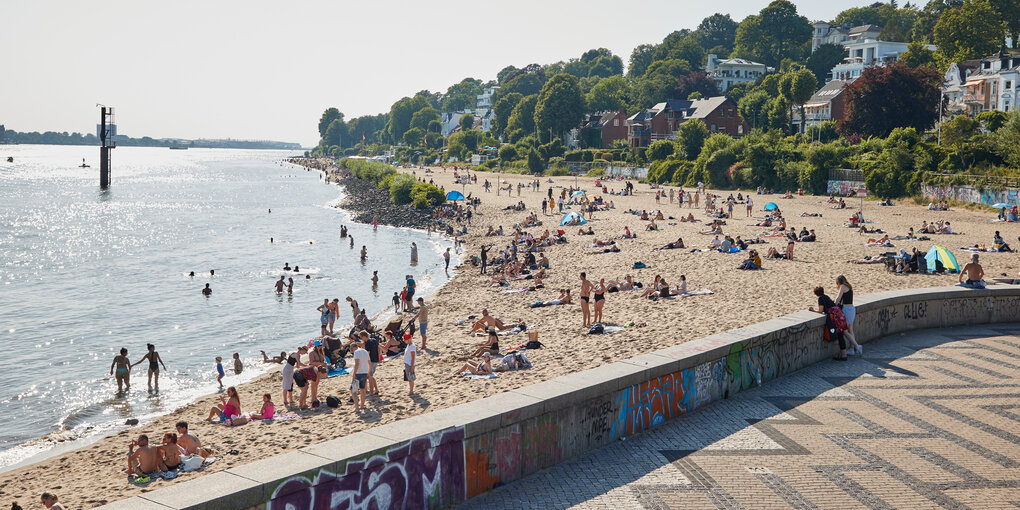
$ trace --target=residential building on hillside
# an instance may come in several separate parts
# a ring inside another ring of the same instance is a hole
[[[576,146],[579,141],[583,140],[586,146],[610,149],[616,140],[628,140],[628,128],[626,110],[621,110],[595,113],[587,116],[577,133],[572,133],[573,142]]]
[[[847,25],[836,27],[827,22],[821,21],[817,21],[813,23],[812,48],[812,53],[820,46],[824,44],[829,44],[844,45],[868,39],[877,40],[882,28],[876,25],[868,24],[854,27],[854,26]]]
[[[1008,112],[1016,108],[1020,97],[1017,93],[1017,88],[1020,83],[1020,51],[1014,50],[1010,52],[1000,52],[980,60],[971,71],[966,62],[956,66],[958,69],[962,66],[965,70],[962,102],[968,115],[975,116],[983,112],[995,110]]]
[[[831,80],[815,93],[805,104],[805,120],[801,120],[801,112],[798,106],[791,107],[791,118],[793,126],[800,132],[801,124],[805,124],[805,127],[821,125],[824,121],[842,121],[845,117],[845,106],[846,98],[844,91],[853,81]]]
[[[627,119],[628,131],[628,142],[631,147],[644,147],[655,141],[675,139],[677,131],[682,123],[694,119],[702,120],[711,133],[722,133],[741,137],[749,128],[739,114],[736,103],[726,95],[692,100],[669,100],[639,112]]]
[[[851,80],[860,77],[864,70],[871,67],[888,65],[896,61],[902,53],[906,51],[908,44],[898,42],[880,41],[872,39],[866,39],[853,42],[847,42],[845,46],[849,54],[843,61],[831,69],[828,79],[833,80]],[[936,50],[935,45],[924,45],[931,50]]]
[[[455,129],[459,128],[461,118],[465,115],[474,115],[471,109],[465,109],[464,111],[458,112],[441,113],[442,135],[446,137],[453,133]],[[478,120],[476,116],[476,124]]]
[[[755,82],[764,75],[774,71],[774,69],[763,64],[738,58],[719,59],[715,53],[707,56],[706,72],[715,82],[720,92],[724,93],[734,85],[741,83]]]
[[[480,95],[477,96],[476,107],[474,112],[475,122],[475,128],[484,131],[488,131],[491,127],[491,123],[494,116],[493,109],[492,97],[496,90],[500,88],[499,86],[493,86],[489,87],[485,87]]]

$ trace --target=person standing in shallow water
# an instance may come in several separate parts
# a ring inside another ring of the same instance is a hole
[[[160,367],[161,364],[164,370],[166,367],[161,358],[158,352],[156,352],[153,344],[147,344],[148,351],[142,359],[131,365],[132,367],[147,361],[149,362],[148,371],[148,391],[153,393],[153,382],[155,382],[155,391],[159,391],[158,382]]]
[[[415,242],[411,242],[411,263],[415,265],[418,261],[418,250],[417,246]]]
[[[119,355],[115,357],[111,365],[110,374],[113,375],[116,368],[116,380],[118,387],[118,393],[122,392],[125,386],[127,390],[130,390],[130,369],[131,365],[127,355],[128,352],[126,348],[121,348]]]

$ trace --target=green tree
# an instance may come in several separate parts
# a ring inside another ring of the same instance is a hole
[[[498,72],[497,77],[497,83],[503,84],[504,80],[515,75],[519,72],[519,69],[511,65],[512,66],[507,66]]]
[[[638,46],[633,50],[629,60],[628,71],[628,76],[635,78],[641,77],[652,63],[654,59],[655,45],[643,44]]]
[[[528,153],[527,158],[527,163],[529,171],[533,174],[540,174],[544,172],[545,166],[540,155],[538,151],[532,148]]]
[[[666,140],[659,140],[650,144],[645,153],[648,160],[652,162],[666,159],[668,157],[674,154],[675,147],[673,142]]]
[[[965,115],[958,115],[950,120],[942,123],[941,128],[941,137],[943,145],[952,146],[962,146],[969,142],[980,133],[980,122]]]
[[[1007,122],[1008,118],[1007,113],[996,110],[983,112],[977,115],[976,120],[980,122],[985,130],[989,132],[994,133]],[[2,134],[2,126],[0,126],[0,134]]]
[[[519,157],[517,151],[513,145],[505,145],[499,148],[498,154],[499,160],[503,163],[516,160]]]
[[[843,46],[827,43],[819,46],[807,59],[806,66],[815,76],[818,84],[824,84],[827,80],[829,74],[834,66],[840,63],[846,56],[847,51]]]
[[[987,0],[966,0],[962,6],[943,13],[934,29],[934,41],[946,62],[957,62],[984,57],[998,50],[1003,41],[1004,27],[999,17]]]
[[[676,137],[677,153],[689,160],[696,160],[700,154],[705,142],[709,138],[710,133],[704,122],[699,119],[693,119],[685,122],[680,125],[677,131]]]
[[[524,96],[515,92],[504,96],[494,103],[493,109],[494,117],[492,124],[492,129],[497,136],[502,136],[514,109]]]
[[[764,128],[769,125],[768,112],[767,108],[770,97],[766,90],[756,89],[748,93],[738,101],[738,110],[741,116],[753,129],[760,128]]]
[[[915,166],[914,156],[911,150],[904,145],[898,144],[882,151],[871,171],[866,173],[865,178],[866,184],[869,189],[881,198],[897,198],[906,195],[906,184],[909,180]]]
[[[682,60],[663,60],[654,62],[637,82],[634,88],[634,97],[635,105],[640,108],[647,108],[668,99],[677,85],[679,76],[690,74],[691,69],[688,63]]]
[[[1020,47],[1020,3],[1015,0],[989,0],[990,5],[994,9],[1005,28],[1007,34],[1012,40],[1014,48]]]
[[[474,116],[470,114],[464,114],[459,120],[459,124],[462,130],[468,130],[473,128],[475,120]]]
[[[719,47],[724,49],[723,55],[729,54],[733,48],[738,24],[727,14],[721,14],[717,13],[702,20],[698,27],[693,34],[695,38],[700,44],[702,48],[709,49]]]
[[[443,147],[444,143],[444,139],[441,132],[430,131],[425,134],[425,144],[426,148],[435,150]]]
[[[929,49],[922,43],[918,41],[913,41],[908,46],[906,51],[900,55],[898,61],[902,62],[909,67],[913,68],[922,67],[936,67],[936,62],[935,53]]]
[[[693,94],[699,94],[699,97],[714,97],[720,95],[715,80],[701,72],[694,72],[688,75],[681,75],[678,79],[675,87],[671,94],[671,98],[689,98]]]
[[[892,65],[869,68],[846,89],[845,120],[838,125],[842,136],[852,135],[885,137],[897,127],[912,127],[920,131],[931,128],[937,119],[942,77],[936,69],[926,67],[912,68],[898,62]]]
[[[500,89],[494,93],[492,100],[497,101],[503,97],[511,93],[517,93],[526,96],[539,93],[545,81],[545,71],[540,67],[527,66],[535,72],[528,72],[524,70],[519,71],[520,74],[507,80],[506,84],[501,84]]]
[[[419,147],[424,139],[425,131],[417,126],[406,131],[403,136],[404,143],[413,148]]]
[[[327,128],[322,142],[327,146],[336,145],[342,148],[352,146],[354,143],[348,135],[348,130],[342,116],[334,119]]]
[[[654,61],[671,60],[678,60],[686,62],[690,69],[699,69],[703,68],[706,54],[704,50],[694,37],[687,35],[677,35],[686,33],[682,31],[674,32],[667,36],[661,44],[657,46],[654,55]]]
[[[427,126],[426,131],[430,133],[442,133],[442,122],[437,119],[433,119],[435,120],[430,120]]]
[[[431,122],[436,121],[440,121],[441,117],[439,111],[432,107],[428,106],[414,113],[411,118],[410,127],[423,129],[423,131],[427,131]]]
[[[577,78],[566,74],[554,76],[544,85],[539,95],[535,109],[535,123],[541,136],[550,130],[553,136],[562,136],[565,132],[579,124],[586,109]]]
[[[993,149],[1004,161],[1011,168],[1016,169],[1020,169],[1020,150],[1016,150],[1020,145],[1020,109],[1015,109],[1008,113],[1005,123],[997,130],[993,134],[990,138]]]
[[[467,130],[454,133],[447,139],[447,149],[450,156],[466,161],[470,158],[471,154],[477,151],[479,141],[481,137],[479,131],[475,130]]]
[[[627,80],[621,76],[612,76],[600,80],[594,85],[586,96],[586,101],[589,112],[597,112],[622,109],[626,107],[628,103],[630,95],[630,86]]]
[[[810,41],[813,30],[807,18],[799,15],[795,5],[787,0],[774,0],[758,14],[749,16],[739,24],[736,33],[734,54],[778,68],[784,58],[798,59],[802,55],[805,44]]]
[[[812,97],[818,86],[817,80],[814,74],[808,69],[800,69],[784,74],[780,81],[781,92],[791,103],[799,106],[802,120],[806,115],[804,104]],[[801,121],[801,133],[806,123]]]
[[[481,80],[468,77],[456,84],[451,86],[443,96],[441,104],[443,111],[450,112],[462,111],[466,108],[472,108],[476,105],[477,97],[482,92],[482,84]]]
[[[509,118],[505,131],[507,137],[511,143],[515,143],[522,138],[534,134],[535,130],[535,110],[538,98],[538,94],[523,97],[514,108]]]
[[[429,100],[422,95],[417,95],[412,98],[404,97],[393,104],[390,111],[387,130],[390,140],[398,141],[403,139],[403,135],[411,126],[411,121],[414,114],[419,111],[430,106]]]
[[[326,132],[329,126],[334,120],[343,118],[343,114],[336,108],[332,107],[325,110],[320,118],[318,126],[318,130],[321,139],[326,136]]]

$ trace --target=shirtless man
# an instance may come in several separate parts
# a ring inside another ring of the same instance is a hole
[[[128,459],[128,466],[127,470],[128,474],[136,474],[136,468],[139,475],[147,475],[157,471],[165,471],[166,467],[161,458],[159,452],[156,448],[149,446],[148,437],[143,434],[138,439],[131,442],[129,446]],[[134,450],[137,445],[138,450]]]
[[[967,278],[965,285],[972,288],[979,289],[985,288],[985,283],[983,280],[984,272],[982,267],[978,262],[978,254],[972,254],[972,260],[960,271],[959,280],[960,283],[964,283],[964,275],[966,274]]]
[[[115,356],[111,365],[110,374],[113,375],[116,367],[116,380],[118,387],[118,393],[122,392],[125,386],[130,391],[130,363],[127,357],[127,348],[120,348],[120,355]]]
[[[581,283],[580,290],[580,295],[582,311],[582,317],[583,327],[587,327],[591,326],[591,317],[589,305],[590,295],[594,287],[586,278],[586,273],[581,271],[580,276]]]
[[[195,436],[188,433],[188,425],[186,421],[181,421],[176,424],[176,428],[178,435],[177,440],[177,444],[183,451],[185,455],[197,454],[206,459],[211,452],[201,446],[200,440]]]
[[[487,309],[482,309],[482,318],[475,322],[472,327],[471,333],[485,331],[489,328],[494,327],[500,330],[509,329],[509,326],[505,326],[500,320],[489,315]]]
[[[277,294],[281,294],[285,285],[285,278],[282,274],[280,278],[275,284],[275,291]]]
[[[422,297],[417,297],[417,303],[419,308],[417,314],[408,321],[412,322],[417,318],[419,322],[419,329],[422,340],[421,346],[422,350],[426,350],[427,338],[426,333],[428,322],[428,315],[429,309],[425,304]]]
[[[140,360],[132,365],[132,367],[147,361],[149,362],[148,374],[148,390],[151,394],[153,390],[153,380],[155,377],[155,387],[156,391],[160,390],[158,386],[159,368],[161,364],[164,370],[166,367],[158,353],[156,352],[153,344],[147,344],[148,353]]]

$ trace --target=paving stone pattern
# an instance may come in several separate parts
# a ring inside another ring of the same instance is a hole
[[[827,361],[708,406],[682,418],[514,482],[465,503],[462,508],[680,509],[685,508],[755,509],[951,508],[960,509],[1020,508],[1020,323],[922,331],[890,336],[864,346],[865,356],[845,362]]]

